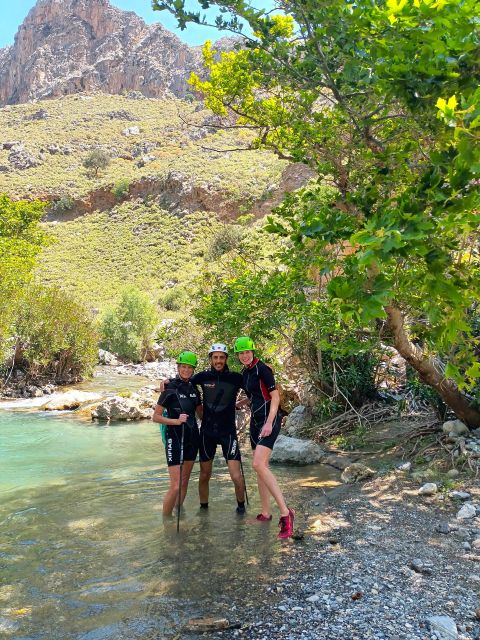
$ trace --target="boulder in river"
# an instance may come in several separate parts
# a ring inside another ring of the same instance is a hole
[[[318,463],[324,459],[326,454],[320,446],[312,441],[280,435],[279,434],[270,460],[275,463],[286,464],[306,465]]]
[[[77,391],[72,390],[61,394],[53,394],[48,402],[42,408],[47,411],[56,411],[73,410],[78,408],[85,403],[101,399],[101,395],[96,393]]]
[[[153,411],[149,408],[142,408],[137,399],[115,396],[100,403],[92,412],[92,419],[109,421],[110,420],[119,420],[124,421],[150,418]]]

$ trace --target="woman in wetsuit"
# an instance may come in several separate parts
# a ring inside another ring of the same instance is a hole
[[[283,495],[276,479],[269,467],[269,462],[275,441],[279,435],[281,419],[278,412],[280,398],[271,368],[254,355],[255,346],[252,339],[244,336],[239,338],[235,341],[234,350],[243,366],[243,387],[251,403],[250,439],[253,452],[253,467],[257,475],[257,480],[262,509],[261,513],[256,516],[258,521],[268,521],[272,519],[270,511],[270,495],[275,499],[280,511],[280,529],[279,538],[288,538],[292,536],[295,512],[286,505]]]
[[[197,408],[202,402],[199,393],[190,381],[198,362],[197,356],[191,352],[186,351],[179,354],[177,359],[178,375],[166,385],[158,400],[152,419],[156,422],[166,426],[164,440],[170,481],[170,485],[164,497],[163,510],[163,515],[171,515],[179,497],[180,471],[180,465],[183,465],[180,504],[183,504],[187,491],[190,476],[199,448],[199,432],[195,416]],[[167,416],[163,414],[165,408]]]

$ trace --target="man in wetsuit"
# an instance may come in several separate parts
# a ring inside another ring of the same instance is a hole
[[[221,445],[223,455],[227,463],[231,479],[234,484],[237,503],[237,514],[245,514],[245,486],[241,466],[241,457],[236,430],[235,416],[237,395],[243,384],[242,374],[230,371],[227,364],[228,354],[227,348],[224,344],[218,343],[211,346],[209,354],[210,369],[197,373],[191,380],[192,384],[200,386],[202,390],[203,402],[203,414],[200,431],[200,467],[199,490],[200,504],[201,508],[208,508],[209,490],[209,484],[217,445]]]
[[[201,387],[203,400],[203,413],[200,430],[200,445],[199,449],[200,459],[199,494],[201,509],[207,509],[209,498],[209,485],[217,446],[221,445],[223,455],[227,463],[231,479],[234,484],[237,503],[237,513],[241,515],[245,513],[245,486],[241,466],[241,457],[236,430],[235,415],[237,394],[242,387],[243,379],[241,374],[230,371],[227,364],[228,352],[226,345],[219,343],[212,345],[209,351],[210,369],[195,374],[190,380],[192,384]],[[162,386],[169,380],[164,380]]]

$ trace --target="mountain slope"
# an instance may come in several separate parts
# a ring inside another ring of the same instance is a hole
[[[32,99],[42,99],[80,92],[100,90],[104,92],[117,94],[126,91],[138,91],[149,97],[183,96],[189,91],[187,81],[191,71],[202,71],[200,49],[190,47],[160,24],[148,25],[137,15],[114,7],[106,0],[38,0],[18,30],[14,45],[0,50],[0,104],[22,103]],[[219,46],[229,48],[233,45],[223,38]]]

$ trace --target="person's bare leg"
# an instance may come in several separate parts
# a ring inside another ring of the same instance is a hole
[[[186,461],[183,463],[182,478],[182,485],[181,500],[180,505],[184,503],[188,488],[188,485],[192,469],[193,469],[194,461]],[[178,492],[177,495],[178,497]]]
[[[260,497],[261,501],[261,513],[268,518],[271,514],[270,509],[270,492],[265,484],[257,474],[257,483]]]
[[[228,460],[227,463],[230,475],[231,478],[234,484],[237,502],[245,502],[245,486],[242,474],[241,469],[240,461],[236,460]]]
[[[254,452],[252,465],[258,477],[264,484],[268,491],[274,499],[279,508],[281,516],[285,516],[289,515],[289,511],[280,488],[276,479],[269,467],[269,460],[272,453],[272,450],[267,447],[258,444]]]
[[[164,497],[163,506],[163,515],[171,515],[175,506],[178,504],[179,487],[180,479],[180,465],[176,465],[168,468],[170,479],[170,485]],[[182,491],[180,504],[183,504],[186,496],[189,481],[194,462],[195,461],[186,461],[183,463],[182,476]]]
[[[167,516],[171,515],[172,513],[178,498],[179,483],[180,465],[172,466],[168,468],[170,480],[170,485],[164,497],[163,504],[163,514]]]
[[[211,477],[212,473],[213,463],[213,459],[205,462],[200,462],[199,489],[199,494],[200,504],[204,504],[208,503],[209,497],[209,481]]]

